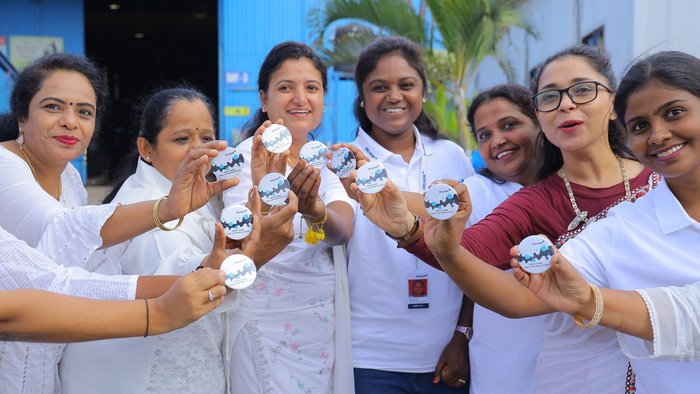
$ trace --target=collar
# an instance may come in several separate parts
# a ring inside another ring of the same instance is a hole
[[[371,160],[385,162],[387,159],[395,154],[382,146],[367,133],[362,127],[358,127],[358,134],[354,144],[362,150]],[[419,158],[432,155],[432,146],[429,144],[425,145],[425,140],[414,124],[413,131],[416,142],[413,158]]]
[[[663,178],[654,191],[653,195],[654,201],[654,207],[657,219],[663,234],[668,234],[682,229],[686,227],[697,225],[697,222],[690,217],[670,189]]]
[[[148,190],[154,194],[164,196],[168,194],[173,183],[164,176],[152,166],[146,163],[138,157],[137,171],[134,174],[139,183],[146,186]]]

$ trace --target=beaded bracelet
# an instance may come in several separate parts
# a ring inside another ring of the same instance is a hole
[[[599,324],[602,318],[604,303],[601,291],[595,284],[589,283],[589,285],[592,290],[594,294],[595,300],[595,309],[593,317],[586,323],[584,323],[582,318],[574,314],[572,316],[575,322],[579,327],[586,328],[590,328],[595,326]]]
[[[327,220],[327,209],[325,209],[323,218],[317,222],[312,222],[307,219],[302,215],[302,216],[308,225],[308,230],[305,236],[305,242],[312,245],[316,245],[320,241],[325,240],[325,232],[323,228],[324,225]]]
[[[169,197],[165,196],[155,202],[152,212],[153,220],[158,228],[164,231],[172,231],[178,229],[181,225],[183,223],[184,217],[180,217],[177,224],[174,228],[169,228],[165,227],[163,223],[161,222],[159,217],[158,212],[161,202]]]

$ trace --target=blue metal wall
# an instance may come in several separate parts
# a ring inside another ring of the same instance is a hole
[[[46,1],[12,0],[0,0],[0,36],[5,36],[9,39],[13,35],[46,36],[63,37],[64,52],[78,54],[85,54],[84,19],[83,0],[55,0],[50,2]],[[12,87],[12,83],[6,75],[1,75],[0,80],[0,113],[9,112],[9,97]],[[73,163],[79,171],[85,181],[87,175],[84,157],[75,160]]]
[[[310,0],[241,0],[235,1],[219,0],[219,88],[220,130],[221,138],[236,143],[240,140],[239,133],[241,127],[260,107],[257,85],[257,76],[260,65],[271,48],[278,43],[289,40],[311,43],[311,32],[306,23],[309,10],[318,5],[318,1]],[[351,107],[355,92],[353,81],[342,80],[334,73],[330,71],[328,93],[325,100],[324,119],[316,139],[327,142],[346,141],[354,139],[356,124],[351,113]]]

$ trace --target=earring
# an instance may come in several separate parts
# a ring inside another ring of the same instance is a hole
[[[427,101],[427,100],[424,96],[422,99],[423,104],[424,103],[428,102]]]
[[[365,105],[364,101],[361,101],[360,103],[360,107],[363,108],[365,107]]]
[[[151,158],[150,154],[146,156],[147,157],[143,159],[145,160],[143,161],[150,162]]]
[[[262,107],[261,110],[263,113],[266,113],[267,111],[265,107]]]
[[[16,137],[16,142],[19,146],[21,150],[23,148],[24,140],[24,136],[22,131],[21,128],[17,128],[19,129],[19,134],[17,138]]]

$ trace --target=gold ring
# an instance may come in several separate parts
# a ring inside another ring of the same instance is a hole
[[[466,384],[466,380],[462,379],[458,379],[458,382],[464,384]]]

